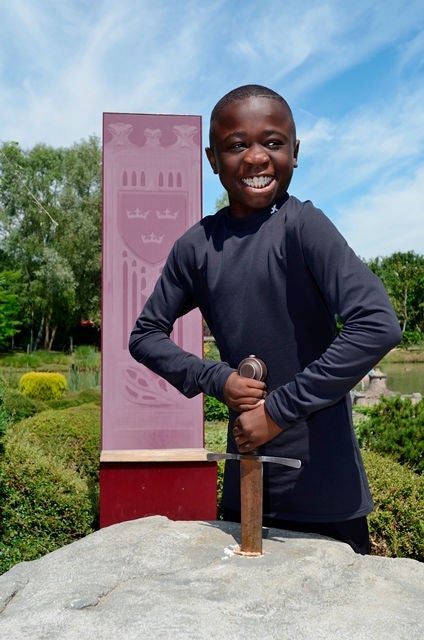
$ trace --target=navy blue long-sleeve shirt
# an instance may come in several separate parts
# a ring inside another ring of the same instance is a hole
[[[286,196],[275,214],[272,209],[260,210],[245,218],[231,218],[226,208],[194,225],[175,244],[153,292],[136,323],[130,339],[130,351],[134,358],[166,379],[188,397],[203,392],[223,400],[224,383],[243,357],[254,354],[264,360],[268,368],[266,408],[273,420],[283,428],[282,433],[260,449],[263,454],[295,457],[302,459],[302,469],[295,470],[272,464],[264,464],[264,514],[270,517],[306,521],[338,521],[358,517],[372,511],[372,502],[352,423],[349,391],[401,338],[400,328],[382,283],[353,252],[331,222],[308,201],[303,203],[291,196]],[[215,338],[223,362],[203,360],[182,350],[169,339],[176,318],[198,306]],[[227,463],[225,473],[223,503],[227,509],[239,510],[239,479],[237,463]],[[237,451],[230,427],[228,435],[228,451]],[[336,336],[336,317],[344,324]],[[230,411],[230,426],[236,416]]]

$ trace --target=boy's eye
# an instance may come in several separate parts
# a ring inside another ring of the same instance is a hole
[[[274,148],[281,147],[283,144],[281,140],[270,140],[265,143],[265,145],[269,148]]]
[[[229,151],[236,152],[243,150],[246,146],[245,143],[241,142],[237,142],[235,143],[234,143],[230,146]]]

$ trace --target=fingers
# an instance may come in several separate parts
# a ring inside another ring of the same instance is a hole
[[[237,405],[239,406],[238,412],[244,412],[249,411],[256,408],[261,405],[264,404],[264,399],[260,399],[253,402],[249,404],[249,403]],[[263,397],[266,397],[266,393],[265,396]]]
[[[248,434],[244,432],[240,420],[237,418],[234,424],[233,431],[234,438],[238,448],[241,453],[247,453],[255,448],[254,444],[250,440]]]
[[[258,403],[265,398],[267,394],[265,383],[251,379],[244,378],[233,372],[228,378],[224,390],[224,398],[227,405],[232,409],[238,412],[248,411],[256,407]]]
[[[252,444],[244,434],[240,433],[241,434],[234,435],[234,438],[238,448],[240,452],[245,453],[249,452],[249,451],[254,449],[254,446]],[[234,429],[233,432],[234,434]]]
[[[249,453],[274,438],[282,432],[282,428],[276,423],[272,419],[267,412],[263,401],[252,410],[241,413],[236,419],[233,426],[233,434],[237,447],[241,453]]]

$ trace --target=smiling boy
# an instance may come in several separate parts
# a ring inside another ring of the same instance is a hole
[[[137,321],[130,338],[130,351],[134,358],[169,381],[188,398],[203,392],[224,401],[229,407],[228,451],[247,453],[259,448],[263,455],[296,457],[303,461],[300,470],[269,464],[264,469],[264,525],[320,533],[347,542],[357,553],[370,551],[366,516],[373,507],[366,476],[353,429],[349,391],[401,338],[399,325],[382,284],[357,257],[325,215],[308,201],[302,202],[287,193],[298,156],[299,143],[290,107],[278,93],[258,85],[247,85],[231,91],[218,102],[211,114],[210,146],[205,150],[210,164],[228,193],[229,205],[193,226],[175,243],[157,285]],[[213,334],[221,356],[222,362],[205,361],[183,350],[168,339],[176,318],[198,306]],[[237,462],[226,463],[223,494],[224,516],[235,521],[240,519],[239,472]],[[238,362],[251,353],[265,361],[268,371],[266,383],[240,377],[237,372]],[[336,318],[342,319],[343,329],[336,333]]]

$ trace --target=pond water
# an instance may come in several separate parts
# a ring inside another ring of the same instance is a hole
[[[398,392],[404,394],[410,394],[416,392],[420,392],[424,397],[424,363],[421,362],[417,363],[384,363],[380,368],[383,373],[387,375],[387,388],[392,391]]]

